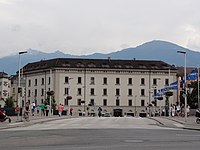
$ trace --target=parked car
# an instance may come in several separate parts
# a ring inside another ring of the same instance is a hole
[[[112,114],[110,112],[106,112],[104,115],[104,117],[112,117]]]

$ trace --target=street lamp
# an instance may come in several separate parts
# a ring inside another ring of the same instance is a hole
[[[200,108],[199,93],[199,65],[197,69],[198,69],[197,82],[198,80],[198,93],[197,91],[198,95],[198,108]]]
[[[20,71],[21,65],[21,57],[19,57],[23,54],[27,53],[27,51],[22,51],[17,54],[19,54],[18,63],[18,106],[20,107],[21,119],[22,122],[22,104],[21,106],[22,103],[20,98],[21,98],[20,94],[22,91],[21,90],[21,82],[20,84],[21,79],[21,75]],[[19,92],[20,90],[20,93]]]
[[[184,59],[185,63],[184,70],[184,76],[185,84],[184,82],[185,94],[185,109],[184,107],[185,111],[185,123],[187,120],[187,114],[186,109],[187,105],[186,107],[187,103],[187,89],[186,76],[186,52],[184,51],[177,51],[177,53],[184,54]]]
[[[136,116],[137,110],[136,109],[136,105],[137,95],[135,95],[135,118]]]

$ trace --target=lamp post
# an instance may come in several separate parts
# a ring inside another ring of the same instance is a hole
[[[185,123],[187,120],[187,114],[186,110],[187,104],[187,89],[186,76],[186,52],[184,51],[177,51],[177,53],[184,54],[184,59],[185,63],[184,68],[184,77],[185,83],[184,81],[185,95],[185,108],[184,106],[185,112]]]
[[[73,98],[69,95],[70,91],[70,83],[69,86],[68,90],[69,90],[67,94],[68,94],[67,97],[68,107],[69,117],[71,115],[70,112],[71,107],[70,106],[70,100]],[[69,83],[71,79],[74,79],[69,77],[69,79],[68,77]]]
[[[20,82],[21,81],[21,73],[20,73],[20,67],[21,67],[21,57],[20,57],[23,54],[27,53],[27,51],[22,51],[18,53],[19,54],[19,58],[18,58],[18,105],[20,107],[21,121],[22,121],[22,105],[21,104],[23,103],[21,102],[21,93],[22,91],[21,91],[21,83]],[[19,93],[20,90],[21,92]]]
[[[136,105],[137,95],[135,95],[135,118],[136,116],[137,110],[136,109]]]
[[[197,69],[198,69],[197,82],[198,80],[198,93],[197,91],[198,95],[198,108],[200,108],[199,93],[199,65]]]

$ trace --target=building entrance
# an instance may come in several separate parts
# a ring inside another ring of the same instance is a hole
[[[113,112],[114,116],[115,117],[122,117],[123,113],[123,110],[121,109],[115,109],[113,110],[114,114]]]

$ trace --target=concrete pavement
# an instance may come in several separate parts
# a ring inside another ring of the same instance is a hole
[[[196,117],[194,116],[191,116],[187,117],[186,121],[185,118],[186,117],[153,117],[149,118],[152,119],[158,122],[160,126],[170,127],[174,127],[179,128],[193,130],[199,130],[200,132],[200,124],[197,124],[196,121]]]
[[[197,124],[196,121],[196,117],[194,116],[188,116],[186,122],[184,117],[149,117],[149,119],[151,119],[159,123],[157,124],[160,126],[162,126],[176,128],[188,129],[193,130],[199,130],[200,132],[200,124]],[[45,117],[47,116],[40,116],[34,115],[36,116],[30,116],[30,121],[28,121],[28,122],[23,119],[23,121],[19,121],[16,116],[12,117],[11,116],[12,122],[10,123],[8,123],[8,119],[6,122],[0,122],[0,130],[3,129],[18,127],[25,126],[29,126],[29,125],[41,123],[50,121],[62,119],[67,118],[72,118],[69,116],[61,116],[61,117],[53,115],[51,116]]]
[[[45,122],[50,121],[57,120],[65,118],[72,118],[69,116],[63,116],[59,117],[58,115],[46,116],[34,115],[36,116],[29,116],[29,121],[25,121],[22,117],[22,121],[21,122],[21,118],[17,119],[17,116],[14,116],[10,117],[12,121],[10,124],[8,121],[7,119],[5,122],[0,122],[0,130],[3,129],[11,128],[28,126],[31,125]]]

